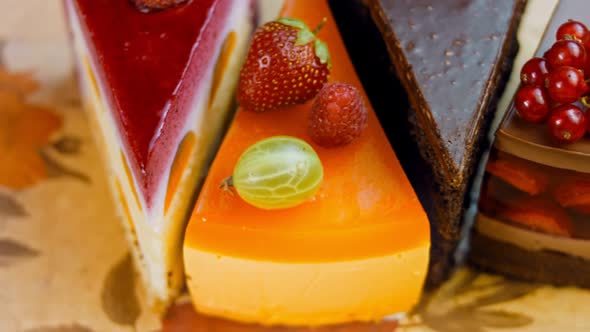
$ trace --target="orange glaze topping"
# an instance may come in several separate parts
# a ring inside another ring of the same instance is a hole
[[[346,260],[388,255],[429,243],[429,226],[427,218],[373,111],[369,106],[368,126],[359,139],[342,148],[325,149],[313,144],[306,131],[307,119],[311,103],[287,109],[262,113],[239,111],[217,155],[199,198],[186,233],[186,244],[191,247],[232,256],[274,261],[311,262]],[[261,139],[276,135],[289,135],[301,138],[313,145],[324,166],[324,181],[314,199],[294,208],[270,211],[258,209],[245,203],[239,197],[219,188],[220,183],[233,172],[233,168],[242,152]],[[326,17],[328,22],[318,36],[328,44],[333,62],[331,80],[349,83],[363,90],[350,61],[326,1],[310,0],[286,1],[282,16],[300,18],[312,27]]]

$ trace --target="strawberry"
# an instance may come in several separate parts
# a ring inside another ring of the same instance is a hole
[[[590,204],[586,205],[582,205],[569,207],[572,209],[576,212],[580,214],[586,215],[590,215]]]
[[[292,105],[302,104],[316,96],[328,79],[331,67],[329,51],[325,43],[315,36],[325,21],[312,32],[302,21],[291,18],[281,18],[276,21],[269,22],[259,28],[255,33],[244,65],[241,70],[237,95],[238,103],[245,109],[257,112],[273,110]]]
[[[534,197],[529,197],[512,202],[509,207],[499,212],[499,217],[512,222],[544,233],[562,236],[571,236],[573,229],[573,221],[564,209],[554,202],[544,198]]]
[[[549,177],[545,172],[534,164],[520,159],[507,156],[503,154],[496,159],[491,159],[486,166],[486,171],[518,189],[531,195],[537,195],[543,193],[547,188],[549,184]]]
[[[553,196],[560,205],[564,207],[581,206],[590,205],[590,179],[586,177],[575,177],[568,179],[558,179],[559,183],[553,192]]]
[[[349,84],[336,82],[326,85],[319,93],[312,106],[308,122],[308,133],[315,142],[321,146],[326,147],[335,147],[348,144],[360,136],[367,124],[367,116],[368,112],[365,106],[360,92],[353,86]]]
[[[183,4],[189,0],[130,0],[140,11],[145,12],[158,11],[167,9]]]

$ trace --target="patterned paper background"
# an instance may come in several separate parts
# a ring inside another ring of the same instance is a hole
[[[266,329],[196,315],[187,301],[180,301],[162,321],[145,309],[141,288],[137,284],[120,227],[111,202],[100,161],[79,102],[65,27],[59,0],[0,0],[0,129],[0,332],[79,332],[128,331],[165,332],[178,331],[281,332],[294,331],[339,332],[432,331],[446,332],[537,331],[590,331],[590,292],[571,288],[558,289],[547,286],[513,282],[465,269],[461,271],[437,293],[427,297],[417,310],[399,324],[392,322],[357,324],[319,329],[283,328]],[[517,66],[534,51],[534,40],[538,39],[555,0],[531,0],[521,35],[522,49]]]

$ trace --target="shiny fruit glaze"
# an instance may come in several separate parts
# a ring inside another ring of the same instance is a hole
[[[75,0],[75,6],[78,11],[85,37],[91,47],[92,59],[99,83],[109,89],[104,89],[106,98],[120,132],[129,160],[131,169],[147,204],[151,203],[151,195],[159,184],[174,153],[177,136],[183,128],[177,124],[183,123],[189,111],[192,98],[209,66],[209,61],[214,55],[215,32],[223,25],[232,1],[222,0],[206,0],[194,1],[179,7],[149,14],[142,13],[126,0]]]
[[[311,102],[277,112],[255,112],[239,110],[214,161],[200,195],[185,235],[185,246],[209,252],[221,252],[225,255],[274,261],[303,262],[321,262],[380,256],[409,249],[429,241],[429,226],[426,216],[365,95],[361,90],[368,112],[368,127],[354,143],[335,149],[321,148],[310,139],[305,125],[309,115]],[[324,169],[324,180],[317,193],[311,200],[293,208],[281,210],[263,210],[246,203],[237,195],[233,195],[219,188],[220,183],[231,174],[240,156],[248,147],[262,139],[277,135],[289,135],[306,141],[316,150]],[[326,1],[310,0],[287,1],[283,14],[288,17],[296,17],[309,22],[319,22],[327,16],[327,23],[318,35],[326,42],[333,57],[331,80],[342,82],[361,87]]]

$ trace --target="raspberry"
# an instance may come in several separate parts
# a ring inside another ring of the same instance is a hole
[[[313,141],[323,147],[336,147],[348,144],[360,136],[362,132],[367,125],[368,112],[359,91],[353,86],[349,84],[336,82],[328,84],[319,92],[312,106],[308,123],[308,131]]]

